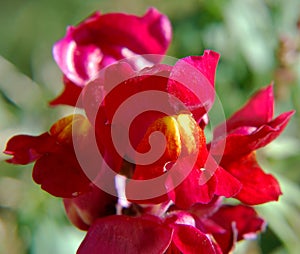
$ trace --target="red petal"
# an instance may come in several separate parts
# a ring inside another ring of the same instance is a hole
[[[107,122],[107,116],[102,108],[108,103],[104,101],[106,94],[109,94],[111,90],[130,78],[134,76],[134,71],[128,63],[124,62],[119,62],[121,63],[116,63],[106,67],[103,72],[100,73],[98,77],[94,80],[90,82],[84,87],[83,98],[83,102],[85,110],[91,122],[91,123],[95,123],[96,116],[100,114],[99,110],[103,110],[102,114],[103,122]],[[109,107],[113,105],[108,105]]]
[[[49,133],[45,133],[36,137],[24,135],[14,136],[8,143],[5,153],[13,155],[13,158],[9,159],[8,162],[19,164],[27,164],[36,160],[33,170],[33,178],[36,183],[41,184],[42,189],[55,196],[64,197],[68,198],[77,196],[82,193],[87,191],[89,187],[90,181],[81,168],[77,159],[79,155],[89,162],[89,165],[94,166],[96,160],[94,155],[89,150],[92,139],[91,140],[93,130],[85,117],[81,115],[71,115],[58,120],[51,128]],[[99,171],[99,167],[97,163],[98,167],[89,169],[89,176],[93,179]],[[76,154],[75,152],[74,139],[77,144]]]
[[[263,230],[265,226],[264,220],[259,217],[253,208],[240,205],[234,206],[224,205],[210,218],[226,230],[222,233],[213,233],[213,235],[219,245],[223,251],[224,254],[228,253],[234,248],[235,242],[244,239],[255,236],[259,232]]]
[[[100,189],[94,185],[91,185],[89,191],[75,198],[68,198],[63,200],[67,215],[71,222],[78,228],[83,230],[87,230],[92,223],[97,219],[104,216],[111,215],[115,214],[115,205],[117,201],[117,197],[108,194]]]
[[[253,127],[246,127],[242,129],[237,129],[226,137],[226,140],[224,140],[220,137],[222,140],[218,142],[212,144],[210,151],[215,155],[229,156],[235,158],[238,156],[242,156],[262,147],[265,146],[278,137],[285,128],[294,112],[295,111],[291,111],[282,114],[273,120],[262,126],[257,129]],[[225,149],[224,148],[224,142],[226,142]]]
[[[138,184],[129,180],[126,185],[126,195],[130,202],[134,202],[140,204],[157,204],[165,202],[169,200],[165,186],[163,180],[153,181],[152,184],[145,184],[145,181]],[[141,181],[150,179],[161,176],[164,171],[164,166],[152,164],[153,165],[137,165],[134,172],[132,179]],[[132,197],[137,197],[137,193],[141,193],[144,192],[146,194],[141,196],[152,197],[150,198],[139,198],[141,199],[131,198]]]
[[[136,98],[130,109],[134,112],[140,113],[151,110],[154,111],[155,109],[155,104],[160,106],[156,108],[161,108],[161,112],[167,111],[171,113],[175,111],[170,108],[168,101],[167,87],[168,77],[168,71],[171,67],[164,65],[160,65],[160,68],[155,67],[145,69],[148,71],[143,70],[137,73],[132,77],[131,72],[129,77],[122,80],[124,82],[116,84],[113,81],[113,86],[110,79],[105,80],[105,89],[108,93],[105,98],[105,111],[107,116],[107,120],[111,122],[116,112],[120,107],[122,103],[132,96],[137,95],[143,92],[151,92],[152,90],[162,92],[158,95],[165,96],[160,98],[155,97],[156,94],[145,96],[141,98]],[[128,116],[129,111],[126,115],[121,115],[121,119],[114,119],[120,122],[124,122]],[[137,110],[136,105],[139,105],[139,110]]]
[[[173,241],[176,246],[182,253],[189,254],[196,254],[201,253],[212,254],[216,254],[216,251],[213,243],[208,237],[208,236],[203,233],[199,230],[194,227],[189,225],[175,224],[174,226],[173,224],[174,232]]]
[[[100,13],[95,13],[76,27],[69,27],[66,36],[55,44],[53,50],[54,57],[57,63],[65,75],[76,84],[80,86],[84,86],[86,82],[94,78],[100,69],[118,60],[135,55],[150,54],[164,54],[166,51],[171,39],[171,26],[167,17],[163,15],[153,8],[150,8],[144,16],[142,17],[120,13],[113,13],[101,15]],[[151,60],[157,61],[161,58],[151,58],[147,60]]]
[[[52,153],[46,153],[40,158],[36,162],[33,169],[33,178],[36,183],[41,185],[41,188],[55,196],[68,198],[71,197],[75,197],[84,192],[88,191],[90,181],[82,170],[77,160],[75,153],[72,151],[63,147],[57,147],[56,151]]]
[[[214,176],[216,178],[216,182],[217,182],[215,194],[219,196],[224,196],[227,198],[231,197],[235,195],[241,190],[242,186],[242,185],[237,179],[220,167],[217,167],[219,168],[215,171]]]
[[[222,204],[224,198],[215,196],[208,204],[197,204],[191,208],[191,212],[199,217],[206,217],[211,215],[217,211]]]
[[[282,194],[278,183],[276,179],[272,175],[264,173],[256,161],[255,154],[251,154],[241,158],[228,165],[225,170],[227,170],[242,183],[242,189],[235,197],[244,203],[251,205],[255,205],[265,203],[271,201],[277,201],[280,195]]]
[[[7,162],[24,165],[32,162],[41,157],[44,153],[55,150],[55,146],[56,140],[47,133],[45,133],[39,136],[19,135],[13,137],[8,141],[6,149],[3,153],[14,156],[12,158],[7,160]]]
[[[214,196],[214,197],[210,203],[206,204],[197,204],[193,206],[190,210],[190,211],[192,215],[193,213],[196,224],[196,228],[197,228],[203,232],[208,234],[215,233],[223,233],[224,231],[225,230],[209,218],[212,215],[222,206],[223,201],[224,197]]]
[[[215,94],[214,86],[215,72],[219,58],[219,54],[210,50],[206,50],[202,56],[192,56],[179,60],[174,66],[170,75],[170,79],[168,85],[168,92],[176,97],[183,102],[188,109],[192,112],[197,123],[205,113],[209,111],[213,103]],[[174,108],[183,107],[174,102]]]
[[[155,120],[165,114],[158,111],[162,110],[170,115],[175,112],[170,106],[168,102],[168,94],[164,91],[166,90],[167,78],[163,76],[159,76],[162,70],[153,69],[148,69],[148,73],[141,76],[137,76],[129,79],[116,86],[110,91],[110,88],[103,87],[104,90],[108,89],[109,93],[105,96],[104,101],[98,108],[95,127],[97,134],[97,139],[100,149],[103,155],[104,150],[108,151],[116,161],[122,160],[125,154],[129,159],[133,160],[136,153],[134,149],[140,142],[150,124]],[[152,92],[154,91],[161,92],[158,98],[156,94],[143,96],[142,93],[148,91]],[[123,111],[119,111],[123,102],[128,102],[127,109],[123,107]],[[112,130],[114,134],[118,136],[118,138],[113,139]],[[129,98],[133,98],[133,102],[129,102]],[[94,112],[97,110],[93,109],[88,112]],[[114,116],[118,110],[118,116]],[[134,148],[129,150],[130,145]],[[91,120],[95,117],[90,116]],[[90,88],[88,84],[87,91]],[[98,86],[101,87],[101,82]],[[95,86],[98,84],[92,84]]]
[[[273,85],[270,85],[260,90],[250,98],[250,100],[238,111],[227,120],[226,123],[227,132],[230,132],[235,129],[242,126],[246,126],[259,127],[267,123],[272,120],[273,115],[274,105]],[[225,127],[218,127],[214,132],[216,136],[222,135],[221,130]]]
[[[209,203],[215,195],[228,197],[226,198],[232,197],[238,193],[241,189],[241,183],[235,178],[229,174],[221,168],[217,168],[214,172],[212,176],[205,181],[205,183],[202,182],[205,177],[202,175],[206,173],[199,170],[193,169],[187,178],[173,191],[169,193],[170,198],[172,199],[176,206],[181,207],[179,208],[187,209],[194,205],[198,203],[205,204]]]
[[[197,203],[205,203],[203,204],[209,203],[212,199],[214,195],[216,187],[216,178],[212,177],[205,183],[200,184],[200,180],[203,173],[201,170],[194,168],[184,180],[173,190],[169,192],[170,199],[174,202],[177,207],[184,209],[188,209],[193,205]],[[190,167],[186,163],[182,163],[182,169]],[[181,171],[175,169],[177,174]]]
[[[170,244],[172,236],[172,229],[165,226],[154,220],[147,219],[140,217],[136,218],[119,215],[121,216],[112,216],[99,219],[91,226],[84,240],[80,246],[77,253],[79,254],[102,253],[118,254],[122,253],[127,254],[153,254],[164,253]]]
[[[62,93],[57,97],[51,101],[50,102],[49,104],[52,106],[63,104],[61,105],[67,105],[80,107],[81,106],[81,102],[79,101],[78,100],[82,91],[82,87],[80,87],[76,85],[66,77],[64,77],[64,89]]]

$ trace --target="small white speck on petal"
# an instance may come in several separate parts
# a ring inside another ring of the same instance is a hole
[[[76,197],[80,194],[77,192],[73,192],[72,195],[74,197]]]

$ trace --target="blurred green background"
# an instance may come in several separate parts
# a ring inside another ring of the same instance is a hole
[[[183,0],[143,0],[51,0],[3,0],[0,5],[0,145],[3,151],[6,142],[12,135],[20,133],[38,134],[48,129],[50,125],[62,115],[73,111],[68,107],[49,108],[47,102],[58,94],[62,90],[61,74],[52,57],[51,49],[54,42],[64,36],[67,25],[75,25],[97,9],[105,12],[126,12],[142,15],[149,6],[154,6],[169,16],[173,26],[173,40],[167,55],[175,57],[202,54],[204,49],[213,49],[221,53],[221,59],[217,72],[216,89],[227,117],[240,107],[255,90],[275,80],[276,104],[276,113],[296,108],[297,112],[287,129],[279,139],[258,152],[259,159],[265,170],[276,175],[280,182],[284,194],[278,203],[272,203],[256,207],[261,215],[268,220],[268,230],[256,240],[248,241],[238,245],[235,253],[265,253],[280,254],[287,253],[298,254],[300,247],[300,145],[299,118],[300,106],[300,1],[296,0]],[[75,252],[84,234],[70,225],[64,214],[61,200],[54,198],[42,191],[31,179],[31,165],[22,167],[5,164],[5,155],[0,155],[0,254],[21,254],[25,253],[36,254],[71,254]]]

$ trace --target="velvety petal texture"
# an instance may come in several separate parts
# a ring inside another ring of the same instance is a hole
[[[266,86],[268,87],[263,88],[253,95],[247,103],[224,123],[217,127],[214,131],[214,142],[211,143],[211,152],[217,156],[224,156],[222,157],[230,156],[235,157],[249,154],[251,152],[265,146],[280,135],[285,128],[294,112],[294,111],[285,112],[274,119],[273,118],[274,98],[273,89],[273,85]]]
[[[79,115],[73,115],[61,119],[52,126],[49,133],[45,133],[39,136],[35,136],[21,135],[13,137],[8,143],[5,152],[13,156],[8,162],[16,164],[27,164],[31,162],[36,161],[34,166],[32,175],[35,182],[41,185],[41,188],[55,196],[68,198],[77,196],[87,191],[89,188],[90,181],[81,168],[72,144],[72,138],[76,136],[79,138],[85,139],[85,138],[90,126],[84,117]],[[72,132],[72,127],[75,122],[82,128],[77,128],[77,133]],[[81,142],[83,148],[85,142]]]
[[[215,195],[218,195],[228,197],[233,197],[240,191],[241,187],[241,183],[235,178],[227,173],[222,169],[217,169],[214,174],[205,183],[201,183],[203,172],[198,169],[194,169],[189,175],[173,192],[169,192],[169,196],[175,203],[179,208],[186,209],[198,203],[205,204],[209,203]]]
[[[90,16],[76,27],[70,26],[67,30],[66,36],[55,44],[53,50],[54,59],[66,77],[79,86],[84,86],[86,82],[94,78],[98,73],[100,69],[116,61],[126,57],[130,57],[136,54],[140,55],[149,54],[158,54],[163,55],[167,49],[171,39],[171,27],[168,18],[152,7],[142,17],[121,13],[117,13],[101,14],[97,12]]]
[[[82,230],[87,230],[94,221],[99,218],[102,217],[115,214],[116,210],[117,197],[109,194],[103,191],[95,185],[90,184],[88,191],[81,195],[77,197],[73,198],[67,198],[63,199],[64,206],[68,217],[71,222],[77,227]]]
[[[9,140],[5,149],[4,153],[12,156],[7,162],[15,164],[25,165],[30,163],[36,160],[41,157],[45,153],[51,151],[55,151],[55,146],[56,142],[55,138],[54,138],[47,133],[45,133],[38,136],[23,135],[19,135],[15,136]]]
[[[102,253],[106,253],[117,254],[121,253],[128,254],[163,254],[171,242],[173,231],[171,228],[165,226],[156,219],[140,217],[136,218],[120,215],[122,216],[111,216],[99,219],[91,226],[84,240],[80,246],[77,253],[79,254]]]
[[[87,191],[90,181],[85,175],[76,159],[76,155],[70,150],[59,147],[55,152],[51,153],[46,153],[40,158],[36,162],[34,166],[32,175],[35,182],[41,185],[41,188],[55,196],[62,197],[75,197]]]
[[[69,26],[66,33],[65,37],[58,41],[53,48],[53,55],[56,62],[64,75],[64,82],[65,88],[61,95],[60,95],[49,103],[52,105],[64,104],[74,106],[79,104],[77,102],[82,88],[88,82],[94,79],[98,76],[101,69],[118,61],[125,58],[136,68],[142,60],[145,65],[157,63],[161,60],[167,49],[171,40],[172,33],[170,23],[167,17],[154,8],[149,8],[147,12],[141,17],[123,13],[116,13],[100,14],[100,12],[96,12],[76,26]]]
[[[256,161],[255,154],[256,150],[267,145],[280,135],[287,125],[294,111],[284,112],[273,120],[274,97],[272,84],[260,90],[252,96],[248,102],[227,121],[219,126],[214,131],[214,140],[209,146],[212,154],[217,158],[221,158],[220,165],[233,176],[241,182],[242,186],[241,190],[235,197],[244,203],[250,205],[255,205],[277,200],[281,194],[281,190],[277,181],[273,176],[264,172]],[[222,133],[225,125],[227,132]]]
[[[265,223],[263,219],[259,217],[253,208],[245,206],[239,205],[235,206],[225,205],[219,209],[211,218],[213,220],[225,230],[220,233],[212,233],[219,246],[221,247],[223,254],[227,254],[234,248],[235,242],[244,239],[251,239],[256,236],[257,233],[265,229]]]
[[[228,157],[237,157],[245,155],[260,148],[265,146],[271,142],[278,137],[285,128],[295,111],[289,111],[291,112],[286,112],[280,115],[272,121],[268,122],[261,126],[257,128],[252,126],[244,126],[234,130],[227,134],[226,138],[219,141],[215,142],[211,148],[212,153],[216,155],[223,154],[224,159]]]
[[[181,59],[175,64],[171,72],[168,84],[168,92],[183,102],[188,109],[193,113],[194,117],[197,122],[209,111],[214,101],[215,92],[214,88],[215,80],[215,74],[220,55],[212,50],[205,50],[203,56],[192,56]],[[176,108],[181,107],[176,103],[174,104]]]
[[[244,203],[250,205],[255,205],[264,203],[272,201],[277,201],[279,197],[282,193],[278,182],[274,176],[265,173],[258,164],[255,157],[254,153],[247,155],[234,162],[229,164],[227,168],[228,172],[237,178],[242,184],[242,189],[235,197]]]
[[[174,230],[174,232],[173,241],[176,247],[183,253],[188,254],[205,253],[210,254],[214,254],[216,253],[214,245],[211,239],[206,235],[196,228],[192,226],[188,225],[177,224],[173,226]]]

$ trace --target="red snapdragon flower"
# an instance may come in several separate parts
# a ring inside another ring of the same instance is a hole
[[[60,104],[75,105],[83,87],[90,81],[95,78],[101,69],[121,59],[131,57],[135,55],[149,54],[145,61],[156,63],[162,59],[157,55],[164,55],[169,45],[171,38],[171,26],[167,17],[154,8],[150,8],[142,17],[121,13],[116,13],[100,14],[100,12],[96,12],[82,22],[77,26],[69,26],[66,33],[65,37],[58,41],[53,48],[53,55],[56,62],[64,75],[65,90],[60,96],[51,102],[52,105]],[[152,57],[151,54],[157,54]]]
[[[233,206],[225,205],[215,201],[207,205],[198,205],[187,211],[175,210],[170,209],[163,218],[146,214],[136,217],[132,217],[121,215],[111,216],[97,219],[89,229],[87,234],[84,240],[80,246],[77,253],[81,254],[102,252],[113,253],[160,253],[175,254],[180,253],[193,254],[200,253],[217,254],[228,253],[233,249],[236,242],[245,239],[252,238],[260,231],[264,229],[265,225],[264,220],[259,217],[253,208],[241,205]]]
[[[126,61],[111,65],[101,72],[96,79],[86,84],[82,89],[82,106],[87,116],[77,115],[64,118],[55,123],[48,132],[36,137],[22,135],[14,137],[9,141],[5,152],[13,156],[8,162],[19,164],[25,164],[36,161],[33,172],[33,179],[45,190],[54,195],[63,197],[68,217],[80,229],[89,230],[77,253],[81,254],[97,252],[116,253],[229,253],[236,242],[263,230],[264,222],[256,213],[253,208],[243,205],[234,206],[222,205],[222,197],[233,197],[248,205],[263,203],[277,199],[281,193],[278,183],[274,177],[264,173],[256,161],[254,154],[255,150],[269,143],[283,131],[293,112],[284,113],[273,120],[273,99],[272,86],[263,89],[253,96],[247,104],[224,123],[215,129],[213,143],[207,144],[204,131],[207,114],[214,101],[214,77],[219,55],[212,51],[205,51],[204,55],[181,59],[173,66],[159,64],[137,71]],[[151,148],[150,138],[152,134],[159,131],[165,135],[165,144],[158,139],[155,144],[163,152],[157,159],[145,164],[139,162],[139,154],[147,153]],[[137,196],[144,192],[141,185],[136,185],[135,180],[143,182],[162,177],[164,184],[151,186],[160,190],[147,196]],[[116,173],[128,177],[123,190],[113,178],[105,178],[105,164]],[[127,100],[148,91],[159,91],[153,96],[145,96],[130,104],[125,113],[115,116]],[[111,186],[114,192],[109,194],[97,188],[99,181]],[[91,148],[94,144],[106,163],[100,164]],[[87,169],[82,167],[79,156],[89,163],[92,174],[85,175]],[[147,110],[147,105],[158,105],[163,111]],[[141,114],[131,116],[138,106],[142,110]],[[126,133],[127,121],[134,118]],[[127,203],[125,207],[121,204],[123,197]],[[227,133],[221,131],[225,124]],[[132,153],[130,144],[136,152]],[[179,102],[172,97],[179,98]]]
[[[255,151],[260,148],[265,146],[279,136],[288,123],[294,111],[284,113],[273,119],[274,103],[273,85],[270,85],[258,91],[239,111],[234,114],[224,123],[215,129],[214,134],[214,140],[219,141],[212,144],[211,149],[212,154],[216,157],[222,157],[220,165],[243,184],[241,191],[235,197],[247,205],[255,205],[277,200],[281,193],[279,185],[277,181],[272,175],[264,173],[257,162],[255,156]],[[226,126],[227,132],[226,136],[220,134],[220,130],[224,124]],[[218,150],[225,143],[225,149]]]

